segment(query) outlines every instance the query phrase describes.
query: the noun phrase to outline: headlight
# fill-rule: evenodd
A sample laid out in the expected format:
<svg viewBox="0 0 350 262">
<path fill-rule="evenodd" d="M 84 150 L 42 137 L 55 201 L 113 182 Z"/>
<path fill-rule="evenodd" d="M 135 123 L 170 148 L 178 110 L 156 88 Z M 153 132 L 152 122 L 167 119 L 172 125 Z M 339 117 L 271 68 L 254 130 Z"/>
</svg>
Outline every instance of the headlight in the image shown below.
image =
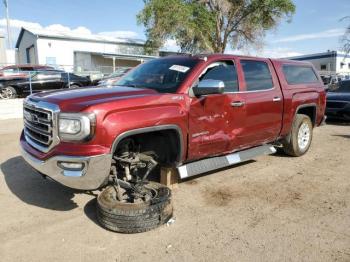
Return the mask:
<svg viewBox="0 0 350 262">
<path fill-rule="evenodd" d="M 59 132 L 61 133 L 70 134 L 76 134 L 80 132 L 81 130 L 81 124 L 80 120 L 68 119 L 60 118 Z"/>
<path fill-rule="evenodd" d="M 94 133 L 95 127 L 96 119 L 94 114 L 74 113 L 61 113 L 59 116 L 59 136 L 61 140 L 66 141 L 80 141 L 85 140 L 92 137 Z"/>
</svg>

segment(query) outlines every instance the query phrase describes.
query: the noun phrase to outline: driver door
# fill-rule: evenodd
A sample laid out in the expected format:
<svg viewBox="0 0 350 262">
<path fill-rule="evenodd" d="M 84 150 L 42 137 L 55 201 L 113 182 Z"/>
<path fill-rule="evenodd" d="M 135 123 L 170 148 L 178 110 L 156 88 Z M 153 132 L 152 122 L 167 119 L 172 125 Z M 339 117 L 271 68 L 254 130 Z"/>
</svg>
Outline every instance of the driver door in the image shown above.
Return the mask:
<svg viewBox="0 0 350 262">
<path fill-rule="evenodd" d="M 225 83 L 225 90 L 223 94 L 214 94 L 197 97 L 193 97 L 191 100 L 189 115 L 189 150 L 188 148 L 189 159 L 193 160 L 205 157 L 219 155 L 228 152 L 232 150 L 232 142 L 233 136 L 237 130 L 233 130 L 230 110 L 232 110 L 231 102 L 240 99 L 235 96 L 240 96 L 235 92 L 239 91 L 238 79 L 235 64 L 233 60 L 227 60 L 211 63 L 203 72 L 197 81 L 208 80 L 219 80 Z M 238 118 L 240 113 L 238 110 L 237 116 Z"/>
</svg>

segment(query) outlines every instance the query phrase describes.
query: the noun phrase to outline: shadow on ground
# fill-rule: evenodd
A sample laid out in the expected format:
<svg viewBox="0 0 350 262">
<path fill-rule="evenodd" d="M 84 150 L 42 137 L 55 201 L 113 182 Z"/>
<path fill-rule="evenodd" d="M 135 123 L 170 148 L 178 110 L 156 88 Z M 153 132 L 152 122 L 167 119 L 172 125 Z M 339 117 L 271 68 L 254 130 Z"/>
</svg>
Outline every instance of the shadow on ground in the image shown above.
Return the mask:
<svg viewBox="0 0 350 262">
<path fill-rule="evenodd" d="M 44 179 L 26 163 L 22 157 L 18 156 L 7 160 L 1 164 L 1 170 L 4 176 L 7 185 L 11 192 L 24 202 L 28 204 L 48 209 L 63 211 L 71 210 L 77 207 L 77 205 L 72 199 L 77 191 L 72 189 L 67 188 L 53 181 L 46 179 Z"/>
<path fill-rule="evenodd" d="M 331 135 L 337 137 L 348 138 L 349 139 L 350 138 L 350 134 L 348 135 Z"/>
<path fill-rule="evenodd" d="M 84 207 L 84 212 L 87 217 L 93 222 L 97 225 L 101 226 L 100 225 L 97 220 L 96 210 L 97 200 L 95 197 L 88 202 L 86 204 Z"/>
</svg>

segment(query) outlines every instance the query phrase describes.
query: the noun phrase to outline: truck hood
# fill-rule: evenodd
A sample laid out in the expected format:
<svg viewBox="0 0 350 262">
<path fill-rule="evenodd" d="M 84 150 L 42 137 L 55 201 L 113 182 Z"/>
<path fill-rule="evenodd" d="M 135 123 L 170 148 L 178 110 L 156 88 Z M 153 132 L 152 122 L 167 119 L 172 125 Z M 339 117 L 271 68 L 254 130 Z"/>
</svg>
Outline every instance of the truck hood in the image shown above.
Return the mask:
<svg viewBox="0 0 350 262">
<path fill-rule="evenodd" d="M 350 92 L 328 92 L 327 95 L 327 100 L 345 101 L 349 101 L 350 103 Z"/>
<path fill-rule="evenodd" d="M 151 89 L 145 89 L 129 87 L 116 86 L 111 88 L 89 87 L 58 91 L 43 92 L 32 95 L 29 99 L 37 102 L 42 101 L 52 103 L 58 105 L 63 111 L 67 111 L 76 112 L 80 111 L 87 107 L 95 105 L 109 102 L 114 101 L 134 98 L 144 96 L 155 95 L 159 93 Z"/>
</svg>

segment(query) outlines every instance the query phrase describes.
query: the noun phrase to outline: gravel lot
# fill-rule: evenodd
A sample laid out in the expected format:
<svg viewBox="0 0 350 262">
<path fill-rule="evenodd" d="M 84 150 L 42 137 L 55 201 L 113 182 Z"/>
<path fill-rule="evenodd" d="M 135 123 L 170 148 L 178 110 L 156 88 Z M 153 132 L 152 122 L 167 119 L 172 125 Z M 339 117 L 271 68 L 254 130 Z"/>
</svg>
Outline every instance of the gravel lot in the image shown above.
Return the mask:
<svg viewBox="0 0 350 262">
<path fill-rule="evenodd" d="M 18 138 L 22 127 L 22 120 L 2 120 L 0 124 L 0 161 L 1 165 L 0 178 L 0 261 L 7 261 L 219 261 L 350 261 L 350 125 L 336 123 L 315 129 L 312 148 L 308 154 L 300 158 L 291 158 L 281 155 L 265 156 L 245 164 L 193 179 L 182 183 L 173 191 L 176 222 L 169 227 L 163 226 L 153 231 L 140 234 L 126 235 L 110 232 L 97 225 L 95 215 L 95 203 L 94 196 L 80 193 L 43 179 L 32 170 L 22 159 L 19 154 Z"/>
</svg>

